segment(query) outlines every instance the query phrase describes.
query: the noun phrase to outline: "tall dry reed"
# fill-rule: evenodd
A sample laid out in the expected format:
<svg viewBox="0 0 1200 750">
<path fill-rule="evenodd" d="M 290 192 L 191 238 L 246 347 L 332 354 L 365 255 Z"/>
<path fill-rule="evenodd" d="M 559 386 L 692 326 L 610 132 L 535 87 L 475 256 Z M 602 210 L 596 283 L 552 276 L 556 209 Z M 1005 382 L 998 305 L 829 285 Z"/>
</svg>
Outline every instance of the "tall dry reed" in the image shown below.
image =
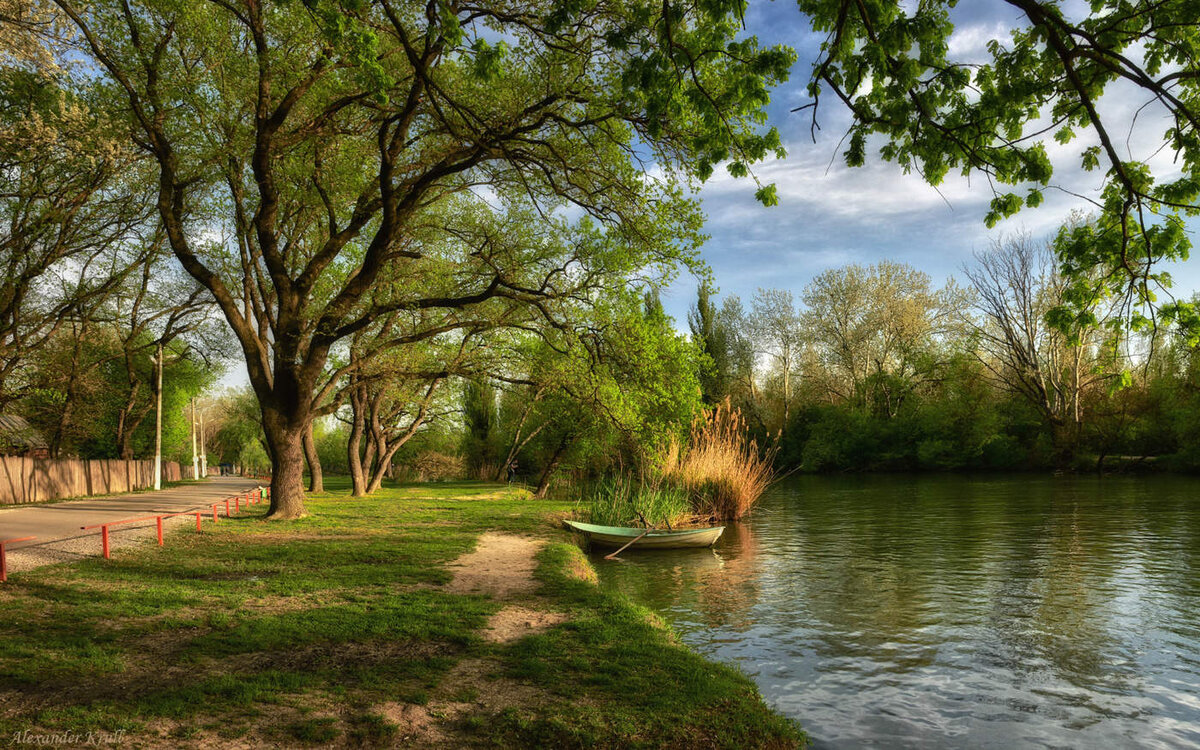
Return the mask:
<svg viewBox="0 0 1200 750">
<path fill-rule="evenodd" d="M 659 455 L 658 467 L 662 480 L 687 490 L 696 513 L 721 520 L 735 520 L 741 518 L 764 493 L 774 478 L 773 460 L 779 446 L 776 441 L 762 450 L 750 436 L 746 424 L 739 411 L 726 400 L 697 419 L 692 425 L 687 446 L 682 446 L 673 439 Z"/>
</svg>

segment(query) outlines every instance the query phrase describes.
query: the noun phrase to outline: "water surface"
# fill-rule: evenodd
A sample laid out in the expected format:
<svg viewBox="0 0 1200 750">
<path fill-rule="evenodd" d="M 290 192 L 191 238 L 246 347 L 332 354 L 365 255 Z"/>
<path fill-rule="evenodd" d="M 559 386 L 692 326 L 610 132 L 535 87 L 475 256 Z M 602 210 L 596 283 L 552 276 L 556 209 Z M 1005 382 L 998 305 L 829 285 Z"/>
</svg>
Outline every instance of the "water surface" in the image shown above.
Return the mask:
<svg viewBox="0 0 1200 750">
<path fill-rule="evenodd" d="M 747 521 L 730 527 L 715 550 L 626 553 L 622 562 L 597 562 L 602 582 L 661 612 L 699 652 L 736 664 L 756 681 L 769 703 L 800 721 L 818 747 L 1199 747 L 1200 729 L 1200 480 L 1184 477 L 1095 478 L 872 477 L 800 478 L 781 483 Z"/>
</svg>

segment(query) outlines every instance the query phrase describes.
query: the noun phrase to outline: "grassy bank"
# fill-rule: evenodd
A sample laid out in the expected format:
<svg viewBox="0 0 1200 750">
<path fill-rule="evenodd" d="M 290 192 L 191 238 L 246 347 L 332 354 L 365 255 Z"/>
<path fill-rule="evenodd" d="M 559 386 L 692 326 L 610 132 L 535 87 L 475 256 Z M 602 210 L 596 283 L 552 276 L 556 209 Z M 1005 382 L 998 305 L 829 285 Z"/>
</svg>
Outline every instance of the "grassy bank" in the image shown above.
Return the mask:
<svg viewBox="0 0 1200 750">
<path fill-rule="evenodd" d="M 24 573 L 0 590 L 0 736 L 123 731 L 124 746 L 298 745 L 385 746 L 794 747 L 802 737 L 795 727 L 767 709 L 746 677 L 686 650 L 646 612 L 590 583 L 593 570 L 551 521 L 568 503 L 528 500 L 504 486 L 473 484 L 395 486 L 365 500 L 352 499 L 338 486 L 310 501 L 311 517 L 292 522 L 260 522 L 261 509 L 197 532 L 176 531 L 166 546 Z M 504 605 L 484 595 L 451 593 L 449 563 L 472 548 L 485 530 L 536 535 L 550 540 L 536 563 L 537 593 L 521 599 L 521 606 L 567 614 L 566 622 L 512 643 L 491 643 L 481 636 L 489 618 Z"/>
</svg>

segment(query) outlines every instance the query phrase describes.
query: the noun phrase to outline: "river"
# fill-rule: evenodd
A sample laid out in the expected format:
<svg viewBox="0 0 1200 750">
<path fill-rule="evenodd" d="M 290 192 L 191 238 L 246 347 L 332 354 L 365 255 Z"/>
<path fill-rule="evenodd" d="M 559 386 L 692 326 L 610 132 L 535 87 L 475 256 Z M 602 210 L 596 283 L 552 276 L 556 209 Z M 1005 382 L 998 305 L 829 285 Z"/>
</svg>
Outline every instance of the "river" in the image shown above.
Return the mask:
<svg viewBox="0 0 1200 750">
<path fill-rule="evenodd" d="M 714 550 L 627 552 L 619 562 L 595 561 L 604 584 L 661 613 L 691 646 L 712 658 L 737 665 L 755 680 L 769 704 L 799 720 L 818 748 L 896 747 L 951 748 L 1075 747 L 1190 748 L 1200 746 L 1200 479 L 1184 477 L 990 477 L 868 475 L 794 478 L 778 484 L 744 523 L 731 525 Z"/>
</svg>

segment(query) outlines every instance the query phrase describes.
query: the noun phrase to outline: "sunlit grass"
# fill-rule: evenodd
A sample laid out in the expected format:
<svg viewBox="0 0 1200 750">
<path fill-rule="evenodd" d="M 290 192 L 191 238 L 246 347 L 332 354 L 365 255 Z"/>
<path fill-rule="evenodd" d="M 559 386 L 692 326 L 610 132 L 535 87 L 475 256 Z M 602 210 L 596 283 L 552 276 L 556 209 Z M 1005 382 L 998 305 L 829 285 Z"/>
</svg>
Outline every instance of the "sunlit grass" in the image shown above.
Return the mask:
<svg viewBox="0 0 1200 750">
<path fill-rule="evenodd" d="M 660 527 L 680 524 L 692 514 L 688 493 L 669 485 L 652 486 L 627 476 L 619 476 L 596 483 L 579 504 L 579 512 L 582 518 L 590 523 L 612 526 Z"/>
<path fill-rule="evenodd" d="M 13 691 L 0 716 L 0 737 L 20 732 L 126 731 L 136 747 L 208 746 L 232 739 L 255 745 L 344 744 L 374 746 L 400 741 L 398 726 L 378 712 L 384 703 L 425 706 L 439 693 L 471 703 L 477 684 L 453 684 L 452 669 L 465 659 L 491 661 L 527 690 L 500 711 L 477 706 L 444 729 L 455 738 L 449 746 L 536 746 L 577 737 L 596 747 L 677 746 L 680 731 L 709 747 L 794 746 L 799 736 L 795 728 L 765 707 L 748 678 L 699 658 L 622 597 L 601 593 L 579 549 L 559 544 L 549 547 L 538 568 L 542 590 L 522 600 L 522 605 L 570 613 L 574 621 L 508 646 L 486 643 L 481 634 L 490 616 L 504 604 L 481 594 L 453 594 L 443 586 L 453 577 L 448 564 L 471 549 L 484 530 L 567 539 L 550 520 L 571 509 L 566 501 L 533 501 L 524 489 L 476 482 L 388 486 L 371 498 L 350 498 L 346 481 L 331 477 L 328 492 L 308 498 L 309 516 L 298 520 L 265 522 L 261 505 L 216 525 L 170 531 L 166 547 L 148 546 L 119 551 L 109 562 L 99 558 L 22 573 L 0 589 L 0 686 Z M 639 691 L 654 688 L 673 699 L 651 703 L 622 689 L 625 674 Z"/>
</svg>

